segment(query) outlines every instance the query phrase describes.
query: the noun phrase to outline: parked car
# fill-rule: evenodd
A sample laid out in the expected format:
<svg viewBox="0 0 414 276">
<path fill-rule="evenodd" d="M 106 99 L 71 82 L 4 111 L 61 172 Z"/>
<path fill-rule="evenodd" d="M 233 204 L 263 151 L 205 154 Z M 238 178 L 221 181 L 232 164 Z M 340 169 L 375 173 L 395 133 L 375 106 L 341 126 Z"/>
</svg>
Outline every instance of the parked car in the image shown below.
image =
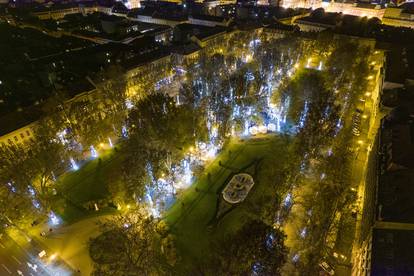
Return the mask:
<svg viewBox="0 0 414 276">
<path fill-rule="evenodd" d="M 331 266 L 325 261 L 324 261 L 319 264 L 319 265 L 324 271 L 330 275 L 334 275 L 335 273 L 335 272 Z"/>
</svg>

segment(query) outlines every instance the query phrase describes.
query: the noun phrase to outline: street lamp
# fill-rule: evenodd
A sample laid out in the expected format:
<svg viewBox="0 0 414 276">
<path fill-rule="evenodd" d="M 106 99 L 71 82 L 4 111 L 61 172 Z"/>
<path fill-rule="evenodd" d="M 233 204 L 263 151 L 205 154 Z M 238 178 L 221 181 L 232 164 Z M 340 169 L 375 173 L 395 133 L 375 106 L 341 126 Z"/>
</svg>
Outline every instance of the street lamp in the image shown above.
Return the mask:
<svg viewBox="0 0 414 276">
<path fill-rule="evenodd" d="M 49 261 L 53 261 L 55 258 L 56 260 L 57 254 L 58 253 L 56 253 L 52 254 L 49 258 Z"/>
</svg>

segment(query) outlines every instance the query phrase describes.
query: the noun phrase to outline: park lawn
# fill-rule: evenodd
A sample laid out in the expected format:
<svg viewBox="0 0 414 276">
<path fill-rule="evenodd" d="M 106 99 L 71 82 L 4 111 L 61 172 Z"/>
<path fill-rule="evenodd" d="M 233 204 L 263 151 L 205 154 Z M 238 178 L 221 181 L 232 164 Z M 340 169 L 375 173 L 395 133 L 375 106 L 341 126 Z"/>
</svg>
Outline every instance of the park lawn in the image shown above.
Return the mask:
<svg viewBox="0 0 414 276">
<path fill-rule="evenodd" d="M 110 181 L 113 181 L 115 175 L 122 165 L 123 156 L 114 150 L 107 150 L 100 154 L 98 158 L 91 160 L 84 164 L 79 170 L 67 173 L 60 177 L 57 183 L 57 187 L 58 193 L 56 199 L 55 210 L 62 218 L 67 223 L 71 223 L 77 221 L 86 217 L 115 211 L 114 208 L 103 208 L 99 211 L 88 210 L 84 205 L 89 202 L 93 202 L 106 199 L 109 195 L 108 186 Z"/>
<path fill-rule="evenodd" d="M 189 188 L 182 194 L 166 214 L 164 218 L 170 228 L 172 233 L 176 235 L 177 248 L 182 259 L 177 266 L 177 274 L 182 275 L 187 274 L 198 265 L 201 264 L 214 254 L 214 246 L 239 229 L 248 221 L 259 217 L 257 206 L 262 206 L 263 195 L 274 194 L 274 186 L 269 184 L 268 174 L 270 165 L 274 164 L 276 160 L 283 160 L 287 158 L 288 147 L 279 136 L 267 135 L 257 139 L 252 139 L 244 141 L 231 141 L 208 167 L 203 175 Z M 213 227 L 208 225 L 215 216 L 217 201 L 221 195 L 221 191 L 232 175 L 247 167 L 258 159 L 262 159 L 254 177 L 255 184 L 246 199 L 221 219 L 217 225 Z M 281 165 L 276 178 L 272 181 L 283 181 Z M 251 172 L 251 165 L 247 170 Z M 219 162 L 226 167 L 220 166 Z"/>
</svg>

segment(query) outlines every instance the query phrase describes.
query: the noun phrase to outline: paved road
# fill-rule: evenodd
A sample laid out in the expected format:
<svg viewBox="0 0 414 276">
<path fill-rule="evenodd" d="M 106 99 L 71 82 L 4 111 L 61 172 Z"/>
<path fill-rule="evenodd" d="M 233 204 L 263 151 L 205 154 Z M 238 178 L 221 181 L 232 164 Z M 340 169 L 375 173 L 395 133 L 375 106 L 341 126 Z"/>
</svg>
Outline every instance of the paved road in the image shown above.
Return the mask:
<svg viewBox="0 0 414 276">
<path fill-rule="evenodd" d="M 46 272 L 44 268 L 38 264 L 36 269 L 30 267 L 28 266 L 36 263 L 36 259 L 29 254 L 26 250 L 22 248 L 12 239 L 4 233 L 0 239 L 0 275 L 19 275 L 20 270 L 21 274 L 20 275 L 30 275 L 37 276 L 43 275 L 51 275 Z"/>
<path fill-rule="evenodd" d="M 93 262 L 89 255 L 89 240 L 101 233 L 97 222 L 104 221 L 113 215 L 106 215 L 102 216 L 88 218 L 67 226 L 63 226 L 55 228 L 52 233 L 47 233 L 46 237 L 36 237 L 44 248 L 48 248 L 48 251 L 55 253 L 70 266 L 74 270 L 80 270 L 80 273 L 73 275 L 89 276 L 93 268 Z M 37 233 L 42 230 L 37 230 Z"/>
</svg>

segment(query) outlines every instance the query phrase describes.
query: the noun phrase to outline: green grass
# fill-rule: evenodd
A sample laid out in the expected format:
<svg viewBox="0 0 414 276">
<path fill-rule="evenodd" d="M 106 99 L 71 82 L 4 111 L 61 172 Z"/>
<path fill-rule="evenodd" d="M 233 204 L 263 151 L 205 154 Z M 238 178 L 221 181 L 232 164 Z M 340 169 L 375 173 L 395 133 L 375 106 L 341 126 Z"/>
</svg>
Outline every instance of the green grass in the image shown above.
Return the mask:
<svg viewBox="0 0 414 276">
<path fill-rule="evenodd" d="M 226 146 L 221 154 L 208 167 L 203 175 L 188 189 L 183 193 L 167 213 L 164 218 L 171 229 L 172 233 L 176 235 L 178 252 L 182 259 L 177 268 L 179 275 L 188 274 L 194 266 L 207 260 L 214 252 L 214 244 L 224 240 L 228 236 L 240 229 L 245 223 L 261 216 L 261 209 L 265 203 L 262 196 L 278 194 L 276 183 L 282 184 L 284 180 L 280 160 L 286 159 L 288 148 L 286 144 L 280 137 L 269 135 L 264 138 L 244 141 L 232 141 Z M 221 191 L 233 174 L 246 169 L 253 174 L 255 184 L 244 202 L 239 204 L 215 224 L 210 223 L 215 216 L 218 200 L 221 196 Z M 257 168 L 253 171 L 251 164 L 258 164 Z M 220 166 L 219 161 L 224 167 Z"/>
<path fill-rule="evenodd" d="M 274 202 L 263 196 L 271 196 L 274 200 L 279 192 L 279 187 L 284 183 L 283 164 L 288 157 L 288 141 L 272 134 L 259 138 L 243 141 L 235 140 L 231 141 L 192 186 L 182 193 L 175 204 L 170 208 L 164 218 L 170 227 L 172 233 L 176 235 L 179 254 L 182 258 L 177 268 L 180 275 L 186 274 L 195 264 L 201 263 L 214 253 L 214 244 L 224 240 L 228 236 L 235 232 L 250 220 L 260 217 L 263 204 Z M 85 203 L 102 200 L 109 196 L 108 187 L 116 177 L 122 165 L 123 156 L 119 152 L 109 151 L 100 155 L 101 161 L 97 159 L 90 161 L 82 166 L 78 171 L 65 174 L 57 181 L 58 192 L 55 211 L 60 214 L 66 223 L 72 223 L 90 216 L 98 215 L 113 210 L 104 207 L 100 212 L 90 211 L 84 208 Z M 253 175 L 255 184 L 244 202 L 239 204 L 215 224 L 210 224 L 216 213 L 218 200 L 221 196 L 221 191 L 233 174 L 246 170 Z"/>
<path fill-rule="evenodd" d="M 107 150 L 97 158 L 86 163 L 77 171 L 67 173 L 59 178 L 57 185 L 58 192 L 55 203 L 56 211 L 66 223 L 71 223 L 90 216 L 98 215 L 114 211 L 114 209 L 106 207 L 97 212 L 89 210 L 83 206 L 89 202 L 94 202 L 105 199 L 109 196 L 108 186 L 111 181 L 116 181 L 117 172 L 120 168 L 122 164 L 122 160 L 123 156 L 113 150 Z"/>
</svg>

